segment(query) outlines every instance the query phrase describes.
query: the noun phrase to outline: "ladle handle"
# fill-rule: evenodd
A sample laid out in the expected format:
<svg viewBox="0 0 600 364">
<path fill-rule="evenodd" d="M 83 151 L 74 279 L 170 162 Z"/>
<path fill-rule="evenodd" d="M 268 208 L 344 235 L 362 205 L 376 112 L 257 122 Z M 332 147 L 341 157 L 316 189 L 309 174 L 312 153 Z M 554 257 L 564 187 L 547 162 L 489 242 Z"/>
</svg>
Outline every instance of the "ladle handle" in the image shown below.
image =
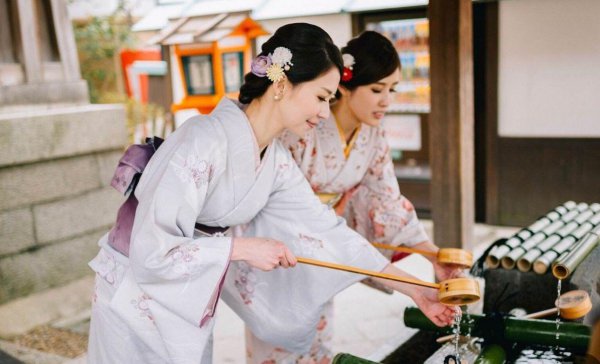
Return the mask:
<svg viewBox="0 0 600 364">
<path fill-rule="evenodd" d="M 355 273 L 380 278 L 387 279 L 404 283 L 417 285 L 430 288 L 439 289 L 440 285 L 438 284 L 426 282 L 415 279 L 397 276 L 390 274 L 377 272 L 360 268 L 349 266 L 317 260 L 309 258 L 296 257 L 297 261 L 300 263 L 322 267 Z"/>
<path fill-rule="evenodd" d="M 541 311 L 528 314 L 525 315 L 520 318 L 530 319 L 548 316 L 549 315 L 554 314 L 558 312 L 558 308 L 554 307 L 556 308 L 553 308 Z"/>
<path fill-rule="evenodd" d="M 393 250 L 393 251 L 409 253 L 414 253 L 422 255 L 429 255 L 435 257 L 437 257 L 437 252 L 406 247 L 401 247 L 393 246 L 386 244 L 374 242 L 370 243 L 375 247 L 382 249 Z"/>
<path fill-rule="evenodd" d="M 455 336 L 455 334 L 450 334 L 437 338 L 436 341 L 438 343 L 445 343 L 445 342 L 453 340 L 453 339 Z M 466 336 L 460 335 L 459 334 L 459 338 L 462 338 Z"/>
</svg>

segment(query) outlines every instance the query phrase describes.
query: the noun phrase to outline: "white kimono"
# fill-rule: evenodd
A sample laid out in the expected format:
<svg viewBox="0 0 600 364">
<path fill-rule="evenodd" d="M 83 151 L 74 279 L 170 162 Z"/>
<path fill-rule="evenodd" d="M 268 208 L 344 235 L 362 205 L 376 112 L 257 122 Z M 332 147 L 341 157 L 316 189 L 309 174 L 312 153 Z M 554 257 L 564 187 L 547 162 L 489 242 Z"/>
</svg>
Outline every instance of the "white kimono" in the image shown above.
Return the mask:
<svg viewBox="0 0 600 364">
<path fill-rule="evenodd" d="M 343 215 L 350 226 L 370 241 L 396 245 L 413 245 L 430 239 L 419 221 L 412 203 L 400 193 L 383 127 L 371 127 L 364 125 L 359 129 L 349 145 L 345 145 L 345 138 L 341 138 L 332 113 L 331 118 L 322 122 L 301 139 L 288 131 L 279 138 L 283 145 L 291 151 L 294 159 L 315 192 L 329 198 L 339 197 L 351 189 L 356 188 L 354 195 L 349 199 Z M 313 321 L 306 323 L 306 328 L 312 330 L 313 343 L 305 351 L 290 350 L 278 340 L 273 339 L 269 340 L 256 334 L 255 330 L 246 333 L 248 363 L 329 363 L 334 355 L 332 344 L 333 308 L 331 303 L 326 303 L 317 323 Z M 250 287 L 264 285 L 264 279 L 256 277 L 248 278 L 241 275 L 240 280 L 251 281 Z M 380 251 L 391 260 L 392 254 L 389 249 Z M 307 283 L 319 278 L 306 277 Z M 360 258 L 352 264 L 361 265 Z M 368 283 L 380 288 L 375 282 Z M 276 275 L 271 275 L 269 279 L 274 279 Z M 299 280 L 288 284 L 298 284 Z M 229 275 L 228 280 L 233 278 Z"/>
<path fill-rule="evenodd" d="M 234 102 L 224 98 L 210 115 L 194 117 L 179 128 L 165 141 L 147 165 L 135 193 L 139 201 L 132 233 L 129 259 L 107 245 L 107 235 L 100 240 L 101 251 L 89 265 L 97 273 L 88 354 L 89 363 L 211 363 L 213 317 L 224 280 L 230 283 L 223 295 L 258 336 L 294 351 L 305 351 L 312 341 L 312 331 L 324 304 L 338 291 L 362 278 L 353 274 L 305 266 L 269 273 L 256 270 L 243 263 L 230 262 L 232 238 L 225 236 L 203 236 L 193 229 L 196 222 L 210 226 L 235 226 L 246 235 L 277 238 L 289 245 L 295 254 L 381 271 L 388 261 L 317 199 L 287 150 L 277 140 L 273 141 L 260 162 L 255 138 L 246 116 Z M 261 283 L 251 286 L 252 277 L 256 277 Z"/>
</svg>

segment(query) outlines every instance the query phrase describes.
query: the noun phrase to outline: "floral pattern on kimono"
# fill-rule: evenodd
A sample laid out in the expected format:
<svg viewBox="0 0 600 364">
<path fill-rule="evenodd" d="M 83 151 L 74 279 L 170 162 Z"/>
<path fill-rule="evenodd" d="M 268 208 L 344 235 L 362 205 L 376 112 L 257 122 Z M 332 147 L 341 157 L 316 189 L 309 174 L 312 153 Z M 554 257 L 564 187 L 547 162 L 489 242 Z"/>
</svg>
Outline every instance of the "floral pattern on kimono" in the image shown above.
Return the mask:
<svg viewBox="0 0 600 364">
<path fill-rule="evenodd" d="M 284 132 L 279 139 L 290 152 L 314 191 L 318 193 L 346 193 L 352 190 L 352 196 L 348 201 L 343 216 L 349 225 L 369 241 L 375 241 L 393 245 L 413 245 L 428 239 L 411 202 L 401 194 L 395 174 L 388 145 L 382 127 L 371 127 L 364 125 L 360 129 L 347 159 L 344 154 L 340 140 L 339 132 L 332 114 L 331 119 L 322 122 L 314 129 L 308 132 L 302 139 L 289 132 Z M 332 345 L 332 332 L 329 328 L 327 335 L 320 334 L 318 329 L 308 353 L 300 354 L 293 354 L 259 339 L 251 332 L 247 331 L 247 340 L 248 350 L 252 351 L 254 356 L 249 362 L 262 364 L 261 360 L 274 360 L 278 363 L 297 363 L 303 360 L 313 363 L 328 362 L 331 358 L 330 352 L 321 356 L 314 354 L 322 351 L 329 352 Z M 329 301 L 322 313 L 322 320 L 331 322 L 333 318 L 333 302 Z M 392 253 L 388 250 L 379 251 L 391 260 Z M 379 283 L 366 279 L 367 283 L 376 287 L 382 287 Z"/>
<path fill-rule="evenodd" d="M 294 269 L 278 269 L 268 272 L 254 270 L 256 278 L 251 303 L 244 299 L 245 293 L 236 278 L 244 275 L 245 265 L 233 261 L 226 279 L 222 296 L 225 301 L 244 321 L 253 337 L 283 351 L 308 358 L 317 337 L 316 328 L 323 315 L 323 309 L 337 292 L 362 279 L 361 275 L 299 264 Z M 275 155 L 272 166 L 277 175 L 269 200 L 260 212 L 247 226 L 244 235 L 269 237 L 285 243 L 295 255 L 330 262 L 356 266 L 364 269 L 382 271 L 390 262 L 361 236 L 347 226 L 345 221 L 319 201 L 289 153 L 277 140 L 269 148 Z M 248 349 L 252 351 L 252 344 L 248 343 Z"/>
<path fill-rule="evenodd" d="M 92 318 L 89 362 L 211 363 L 213 318 L 226 272 L 229 266 L 232 246 L 232 236 L 208 236 L 196 233 L 195 223 L 211 226 L 230 226 L 246 224 L 260 211 L 261 205 L 256 203 L 268 199 L 273 173 L 271 169 L 258 173 L 254 161 L 255 142 L 248 119 L 233 102 L 224 99 L 211 115 L 194 117 L 186 122 L 167 138 L 148 163 L 135 192 L 138 202 L 128 258 L 110 248 L 105 234 L 99 242 L 101 249 L 98 256 L 89 264 L 103 283 L 97 290 L 97 298 L 92 310 Z M 116 340 L 129 337 L 125 344 Z"/>
<path fill-rule="evenodd" d="M 235 273 L 235 285 L 239 292 L 240 296 L 245 304 L 251 304 L 254 292 L 254 287 L 256 283 L 256 276 L 254 270 L 251 266 L 244 262 L 239 263 L 239 269 Z"/>
<path fill-rule="evenodd" d="M 350 226 L 370 241 L 394 245 L 404 245 L 411 246 L 429 239 L 422 225 L 419 221 L 412 203 L 400 192 L 383 126 L 371 127 L 363 124 L 360 129 L 347 159 L 345 158 L 337 126 L 332 114 L 330 119 L 324 121 L 300 138 L 289 132 L 284 132 L 280 138 L 281 142 L 288 148 L 313 189 L 317 193 L 345 193 L 354 189 L 352 196 L 348 201 L 343 215 Z M 381 250 L 384 255 L 391 257 L 391 250 Z"/>
<path fill-rule="evenodd" d="M 292 353 L 281 347 L 275 347 L 257 338 L 247 329 L 246 334 L 247 349 L 246 351 L 248 364 L 328 364 L 332 361 L 334 354 L 332 346 L 332 328 L 333 324 L 331 320 L 333 309 L 333 304 L 329 303 L 324 309 L 316 328 L 316 335 L 312 345 L 307 353 L 303 354 Z"/>
</svg>

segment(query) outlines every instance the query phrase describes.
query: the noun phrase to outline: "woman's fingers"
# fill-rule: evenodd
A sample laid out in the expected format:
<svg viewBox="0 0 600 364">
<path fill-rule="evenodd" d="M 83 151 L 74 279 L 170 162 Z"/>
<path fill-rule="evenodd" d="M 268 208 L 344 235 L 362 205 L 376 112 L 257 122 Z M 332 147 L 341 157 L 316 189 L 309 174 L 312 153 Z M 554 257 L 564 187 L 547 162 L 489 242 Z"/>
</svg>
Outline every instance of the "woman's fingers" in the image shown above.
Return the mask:
<svg viewBox="0 0 600 364">
<path fill-rule="evenodd" d="M 295 267 L 297 263 L 297 260 L 294 254 L 286 247 L 285 250 L 285 258 L 286 258 L 288 262 L 290 267 Z"/>
</svg>

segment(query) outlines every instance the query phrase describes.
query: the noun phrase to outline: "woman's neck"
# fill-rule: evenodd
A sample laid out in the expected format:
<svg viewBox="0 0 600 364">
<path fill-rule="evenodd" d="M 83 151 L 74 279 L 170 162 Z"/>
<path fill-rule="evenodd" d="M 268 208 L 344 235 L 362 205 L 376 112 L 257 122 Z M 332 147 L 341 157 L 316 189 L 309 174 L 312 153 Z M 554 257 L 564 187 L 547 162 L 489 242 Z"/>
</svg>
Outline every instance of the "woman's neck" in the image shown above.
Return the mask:
<svg viewBox="0 0 600 364">
<path fill-rule="evenodd" d="M 342 97 L 342 99 L 332 107 L 332 111 L 337 122 L 343 132 L 347 142 L 351 139 L 353 135 L 357 128 L 361 125 L 361 121 L 354 115 Z"/>
<path fill-rule="evenodd" d="M 261 151 L 276 137 L 283 131 L 283 127 L 279 127 L 280 123 L 278 122 L 273 103 L 269 101 L 265 102 L 260 99 L 254 99 L 248 106 L 245 111 L 245 113 L 248 118 L 254 133 L 259 150 Z"/>
</svg>

